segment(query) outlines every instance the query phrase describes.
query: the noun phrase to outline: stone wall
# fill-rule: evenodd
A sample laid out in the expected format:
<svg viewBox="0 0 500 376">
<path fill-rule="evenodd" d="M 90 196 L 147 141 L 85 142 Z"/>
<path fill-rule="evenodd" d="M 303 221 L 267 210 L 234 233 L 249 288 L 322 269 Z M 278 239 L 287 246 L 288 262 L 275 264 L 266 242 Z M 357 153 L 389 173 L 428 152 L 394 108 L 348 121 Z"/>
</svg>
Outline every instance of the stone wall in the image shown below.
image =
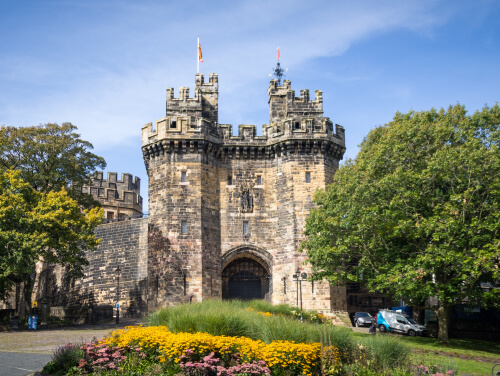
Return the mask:
<svg viewBox="0 0 500 376">
<path fill-rule="evenodd" d="M 147 307 L 147 226 L 148 222 L 146 218 L 100 225 L 95 233 L 102 240 L 96 251 L 87 253 L 89 265 L 84 268 L 85 275 L 82 279 L 72 280 L 67 279 L 63 267 L 38 263 L 37 268 L 38 279 L 35 285 L 32 299 L 40 303 L 46 299 L 51 306 L 74 306 L 115 305 L 118 298 L 124 314 L 138 315 L 145 314 Z M 119 286 L 120 290 L 118 295 L 118 280 L 116 270 L 120 266 Z"/>
</svg>

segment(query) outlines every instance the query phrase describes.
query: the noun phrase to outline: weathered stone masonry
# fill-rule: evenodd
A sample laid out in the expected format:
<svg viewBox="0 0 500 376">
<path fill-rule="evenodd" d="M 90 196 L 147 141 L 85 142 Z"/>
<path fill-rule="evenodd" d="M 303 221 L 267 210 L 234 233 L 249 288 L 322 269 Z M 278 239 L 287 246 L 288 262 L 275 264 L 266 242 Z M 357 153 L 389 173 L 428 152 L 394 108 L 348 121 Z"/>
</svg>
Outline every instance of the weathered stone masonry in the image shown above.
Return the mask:
<svg viewBox="0 0 500 376">
<path fill-rule="evenodd" d="M 296 285 L 291 278 L 297 267 L 307 272 L 307 266 L 301 265 L 306 256 L 297 252 L 302 235 L 305 218 L 313 206 L 312 195 L 317 188 L 323 188 L 331 181 L 345 150 L 344 129 L 323 116 L 322 91 L 316 91 L 314 100 L 309 99 L 309 90 L 301 90 L 301 97 L 296 97 L 290 82 L 285 80 L 282 87 L 271 79 L 269 90 L 270 125 L 263 125 L 263 136 L 257 136 L 255 125 L 239 125 L 239 135 L 232 135 L 232 125 L 218 124 L 218 76 L 212 73 L 205 84 L 203 75 L 197 74 L 194 98 L 189 98 L 189 88 L 180 88 L 179 98 L 175 98 L 172 88 L 167 89 L 166 117 L 143 127 L 143 153 L 149 179 L 149 207 L 150 249 L 148 262 L 149 286 L 149 308 L 186 301 L 191 297 L 196 301 L 210 298 L 245 297 L 249 288 L 250 296 L 261 296 L 275 303 L 289 303 L 294 305 L 296 301 Z M 308 283 L 303 284 L 304 306 L 327 311 L 331 308 L 330 289 L 328 283 Z"/>
<path fill-rule="evenodd" d="M 108 305 L 114 306 L 118 300 L 126 314 L 141 315 L 147 312 L 147 300 L 148 218 L 134 218 L 135 211 L 142 212 L 142 198 L 138 197 L 139 182 L 138 178 L 134 179 L 128 174 L 122 174 L 122 180 L 116 180 L 116 173 L 109 173 L 107 182 L 118 182 L 118 190 L 103 188 L 102 192 L 113 193 L 96 195 L 106 211 L 107 204 L 113 211 L 119 204 L 122 211 L 129 209 L 132 216 L 100 225 L 96 231 L 96 235 L 102 240 L 99 246 L 94 252 L 86 252 L 89 265 L 84 268 L 84 278 L 73 281 L 66 279 L 64 269 L 58 266 L 38 263 L 37 268 L 38 277 L 35 286 L 32 301 L 47 302 L 52 307 L 57 306 L 66 307 Z M 102 173 L 98 173 L 96 177 L 99 182 L 91 187 L 93 191 L 98 187 L 102 187 Z M 118 296 L 118 279 L 116 270 L 120 266 L 120 292 Z M 134 186 L 128 186 L 133 180 Z M 119 184 L 124 182 L 128 184 Z"/>
<path fill-rule="evenodd" d="M 138 217 L 142 216 L 142 198 L 140 195 L 140 179 L 137 177 L 134 178 L 131 174 L 125 173 L 121 173 L 121 179 L 118 179 L 118 174 L 114 172 L 108 172 L 107 179 L 103 179 L 103 173 L 99 171 L 93 175 L 91 186 L 84 186 L 82 190 L 85 193 L 91 194 L 94 198 L 99 201 L 104 211 L 104 218 L 111 221 L 132 217 Z"/>
</svg>

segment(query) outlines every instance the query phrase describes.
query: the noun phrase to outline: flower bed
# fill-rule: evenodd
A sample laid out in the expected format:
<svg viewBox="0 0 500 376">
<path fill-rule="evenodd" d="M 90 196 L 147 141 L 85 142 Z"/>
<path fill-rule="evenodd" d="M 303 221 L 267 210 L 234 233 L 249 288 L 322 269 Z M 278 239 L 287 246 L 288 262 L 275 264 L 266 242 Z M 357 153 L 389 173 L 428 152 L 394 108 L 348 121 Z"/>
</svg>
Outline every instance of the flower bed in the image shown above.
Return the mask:
<svg viewBox="0 0 500 376">
<path fill-rule="evenodd" d="M 151 327 L 131 327 L 113 332 L 103 343 L 107 346 L 118 348 L 138 348 L 148 354 L 156 354 L 160 363 L 166 363 L 175 364 L 182 363 L 186 354 L 190 355 L 189 362 L 198 362 L 212 353 L 224 363 L 228 363 L 233 355 L 238 354 L 242 363 L 251 363 L 255 361 L 263 361 L 273 374 L 280 374 L 286 370 L 289 375 L 312 375 L 319 368 L 320 354 L 320 343 L 297 343 L 286 341 L 275 341 L 269 344 L 244 337 L 215 336 L 205 333 L 172 333 L 165 326 Z"/>
</svg>

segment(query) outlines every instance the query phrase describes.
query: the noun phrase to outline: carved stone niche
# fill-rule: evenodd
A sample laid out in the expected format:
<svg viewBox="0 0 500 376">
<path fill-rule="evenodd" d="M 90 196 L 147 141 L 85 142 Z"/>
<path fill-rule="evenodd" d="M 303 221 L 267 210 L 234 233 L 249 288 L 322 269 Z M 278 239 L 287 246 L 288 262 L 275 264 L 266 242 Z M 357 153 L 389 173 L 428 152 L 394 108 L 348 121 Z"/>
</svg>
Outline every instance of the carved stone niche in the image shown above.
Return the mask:
<svg viewBox="0 0 500 376">
<path fill-rule="evenodd" d="M 243 185 L 240 189 L 240 212 L 243 213 L 249 213 L 253 212 L 253 195 L 249 187 Z"/>
</svg>

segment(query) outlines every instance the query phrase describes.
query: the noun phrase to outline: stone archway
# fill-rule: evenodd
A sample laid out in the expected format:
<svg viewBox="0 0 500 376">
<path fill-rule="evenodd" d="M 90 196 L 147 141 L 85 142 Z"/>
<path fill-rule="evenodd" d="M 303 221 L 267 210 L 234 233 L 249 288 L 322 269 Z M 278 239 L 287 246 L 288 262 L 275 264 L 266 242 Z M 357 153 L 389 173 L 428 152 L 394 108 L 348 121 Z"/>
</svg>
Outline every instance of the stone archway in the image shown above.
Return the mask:
<svg viewBox="0 0 500 376">
<path fill-rule="evenodd" d="M 266 251 L 255 247 L 241 246 L 231 250 L 224 255 L 222 261 L 222 299 L 238 299 L 242 300 L 261 299 L 268 298 L 270 292 L 272 292 L 271 257 Z"/>
</svg>

